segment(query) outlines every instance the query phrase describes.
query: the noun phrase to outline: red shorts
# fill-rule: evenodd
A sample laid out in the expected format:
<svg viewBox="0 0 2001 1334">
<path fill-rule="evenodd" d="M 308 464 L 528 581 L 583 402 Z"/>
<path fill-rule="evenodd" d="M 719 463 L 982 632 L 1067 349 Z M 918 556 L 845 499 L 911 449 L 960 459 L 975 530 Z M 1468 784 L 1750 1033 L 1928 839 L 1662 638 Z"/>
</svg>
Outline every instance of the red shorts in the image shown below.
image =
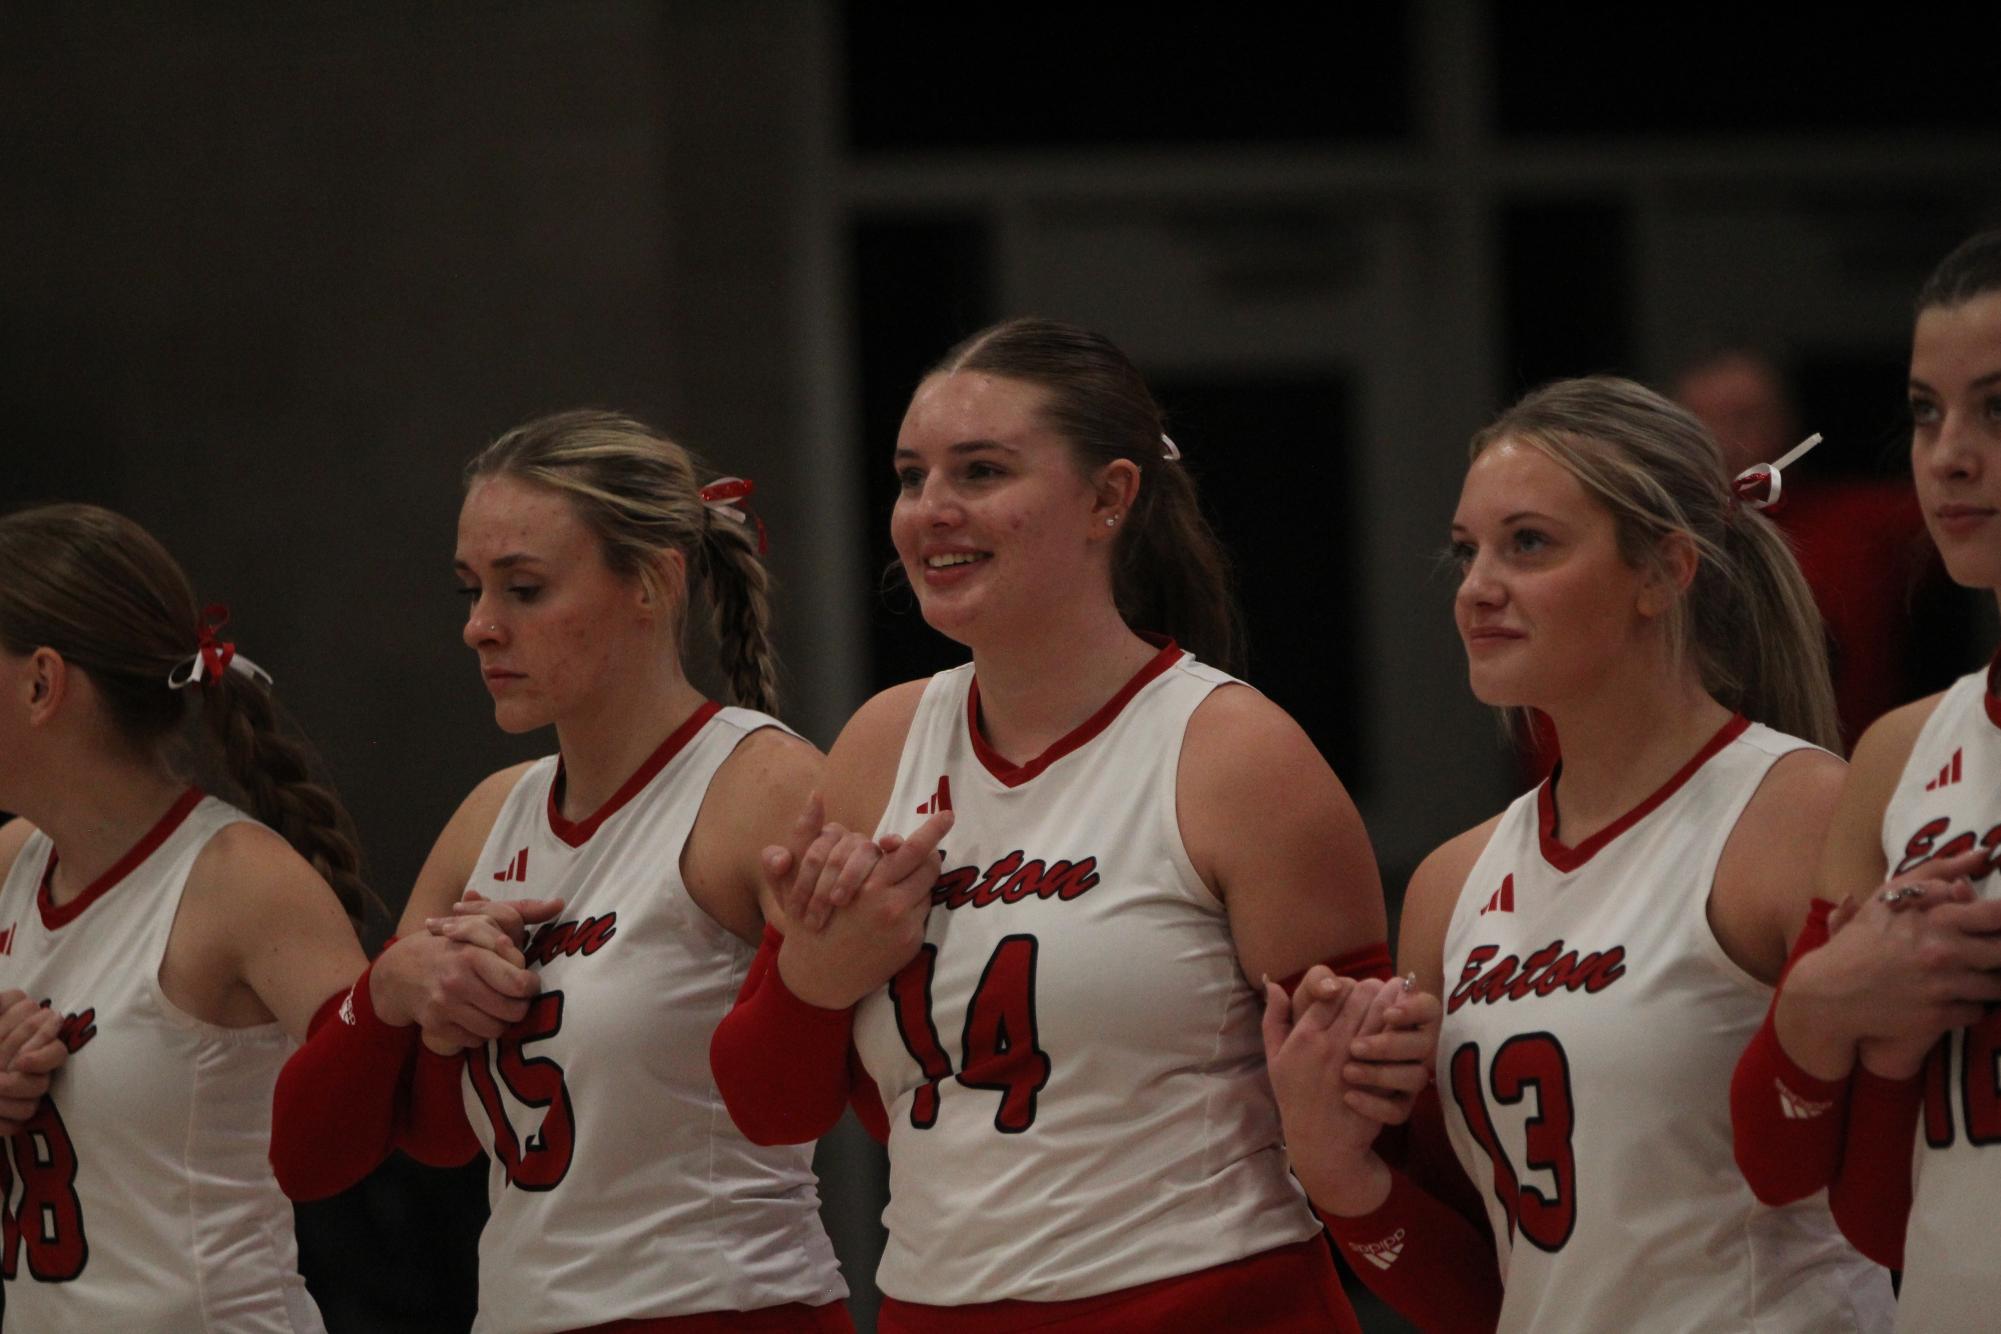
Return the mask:
<svg viewBox="0 0 2001 1334">
<path fill-rule="evenodd" d="M 1005 1334 L 1030 1330 L 1061 1334 L 1156 1334 L 1163 1330 L 1226 1330 L 1248 1334 L 1358 1334 L 1359 1326 L 1345 1296 L 1325 1238 L 1315 1238 L 1202 1271 L 1091 1297 L 1059 1302 L 1000 1301 L 953 1307 L 929 1306 L 885 1297 L 878 1320 L 878 1334 Z"/>
<path fill-rule="evenodd" d="M 627 1319 L 587 1327 L 571 1334 L 854 1334 L 854 1327 L 844 1303 L 836 1302 L 817 1307 L 796 1303 L 744 1312 L 730 1311 L 663 1317 Z"/>
</svg>

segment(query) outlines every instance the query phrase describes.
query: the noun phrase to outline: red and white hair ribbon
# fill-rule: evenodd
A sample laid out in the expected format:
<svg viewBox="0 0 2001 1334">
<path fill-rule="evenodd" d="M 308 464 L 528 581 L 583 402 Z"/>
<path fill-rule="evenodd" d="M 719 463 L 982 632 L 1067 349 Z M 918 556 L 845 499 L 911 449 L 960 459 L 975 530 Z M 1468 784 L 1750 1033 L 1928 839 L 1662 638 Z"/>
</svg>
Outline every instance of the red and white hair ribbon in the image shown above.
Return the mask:
<svg viewBox="0 0 2001 1334">
<path fill-rule="evenodd" d="M 712 515 L 740 524 L 751 523 L 755 525 L 758 539 L 757 552 L 763 556 L 769 552 L 768 532 L 762 520 L 742 502 L 754 492 L 754 483 L 748 479 L 733 477 L 723 477 L 701 488 L 698 496 Z"/>
<path fill-rule="evenodd" d="M 1813 433 L 1774 462 L 1756 464 L 1740 473 L 1733 479 L 1732 490 L 1738 500 L 1754 509 L 1766 510 L 1777 506 L 1781 502 L 1783 487 L 1783 469 L 1796 462 L 1823 440 L 1821 433 Z"/>
<path fill-rule="evenodd" d="M 218 682 L 225 671 L 232 670 L 269 688 L 273 679 L 269 673 L 247 658 L 237 653 L 235 642 L 217 639 L 217 633 L 229 620 L 227 605 L 217 603 L 205 608 L 198 623 L 198 642 L 196 652 L 169 671 L 166 681 L 169 688 L 177 690 L 205 681 Z"/>
</svg>

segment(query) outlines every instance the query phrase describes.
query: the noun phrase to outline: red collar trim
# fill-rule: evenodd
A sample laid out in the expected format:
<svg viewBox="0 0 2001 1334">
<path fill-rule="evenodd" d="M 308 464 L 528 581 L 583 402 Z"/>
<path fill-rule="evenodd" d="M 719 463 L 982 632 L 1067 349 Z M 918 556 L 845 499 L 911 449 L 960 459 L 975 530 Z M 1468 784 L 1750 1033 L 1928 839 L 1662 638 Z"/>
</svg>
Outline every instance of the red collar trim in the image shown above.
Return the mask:
<svg viewBox="0 0 2001 1334">
<path fill-rule="evenodd" d="M 578 847 L 588 841 L 602 824 L 641 791 L 722 708 L 717 702 L 706 700 L 674 730 L 602 806 L 582 821 L 572 822 L 563 817 L 558 807 L 557 798 L 564 772 L 561 759 L 547 796 L 547 818 L 552 833 L 568 846 Z"/>
<path fill-rule="evenodd" d="M 1987 717 L 1994 726 L 2001 729 L 2001 650 L 1997 650 L 1995 657 L 1991 661 L 1988 669 L 1986 688 L 1983 698 L 1983 702 Z"/>
<path fill-rule="evenodd" d="M 1747 730 L 1751 722 L 1741 714 L 1732 716 L 1678 772 L 1638 805 L 1572 849 L 1555 837 L 1556 819 L 1553 790 L 1562 770 L 1561 759 L 1538 790 L 1539 841 L 1543 858 L 1558 871 L 1568 873 L 1586 864 L 1595 854 L 1666 801 L 1710 759 Z"/>
<path fill-rule="evenodd" d="M 999 754 L 985 739 L 980 728 L 979 684 L 975 675 L 967 695 L 967 723 L 974 752 L 987 771 L 1004 786 L 1012 789 L 1030 781 L 1056 761 L 1083 746 L 1105 730 L 1137 693 L 1185 655 L 1171 639 L 1159 641 L 1160 650 L 1095 713 L 1032 759 L 1018 766 Z"/>
<path fill-rule="evenodd" d="M 174 833 L 204 797 L 198 786 L 189 786 L 160 818 L 129 850 L 71 901 L 58 905 L 53 901 L 52 878 L 58 859 L 56 852 L 51 849 L 37 893 L 37 904 L 44 926 L 50 930 L 56 930 L 75 920 L 91 905 L 138 867 Z"/>
</svg>

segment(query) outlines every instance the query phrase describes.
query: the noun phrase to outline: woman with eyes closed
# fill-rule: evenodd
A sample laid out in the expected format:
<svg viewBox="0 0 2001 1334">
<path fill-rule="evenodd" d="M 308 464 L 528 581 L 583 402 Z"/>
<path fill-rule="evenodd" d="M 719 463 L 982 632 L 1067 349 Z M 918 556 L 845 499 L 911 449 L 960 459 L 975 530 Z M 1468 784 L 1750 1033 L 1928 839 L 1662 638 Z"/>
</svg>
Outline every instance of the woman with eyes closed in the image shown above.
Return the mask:
<svg viewBox="0 0 2001 1334">
<path fill-rule="evenodd" d="M 1822 894 L 1843 905 L 1830 941 L 1797 960 L 1767 1026 L 1740 1065 L 1739 1157 L 1763 1195 L 1791 1199 L 1830 1183 L 1834 1213 L 1849 1237 L 1883 1264 L 1904 1269 L 1896 1324 L 1899 1331 L 1991 1328 L 2001 1296 L 1991 1220 L 2001 1169 L 2001 1087 L 1995 1053 L 2001 1046 L 2001 903 L 1994 871 L 2001 821 L 2001 669 L 1990 663 L 1946 690 L 1885 714 L 1859 740 L 1820 869 Z M 1919 292 L 1909 370 L 1912 472 L 1924 519 L 1952 578 L 1966 587 L 2001 589 L 2001 230 L 1970 238 L 1942 262 Z M 1773 1093 L 1824 1111 L 1808 1119 L 1775 1114 Z"/>
<path fill-rule="evenodd" d="M 278 1091 L 273 1157 L 288 1192 L 305 1199 L 348 1186 L 398 1143 L 426 1162 L 456 1163 L 489 1153 L 491 1214 L 480 1239 L 479 1331 L 849 1331 L 844 1288 L 820 1220 L 809 1148 L 756 1147 L 731 1126 L 707 1069 L 709 1035 L 744 980 L 762 924 L 760 851 L 784 832 L 820 774 L 820 755 L 765 712 L 776 693 L 760 529 L 738 505 L 749 485 L 732 478 L 700 487 L 688 453 L 637 421 L 581 410 L 537 420 L 504 435 L 470 463 L 454 564 L 470 605 L 464 631 L 506 732 L 555 726 L 558 754 L 497 773 L 476 788 L 446 826 L 416 882 L 397 939 L 354 985 L 348 1006 L 289 1065 Z M 719 708 L 686 679 L 682 646 L 694 610 L 705 599 L 729 691 L 748 707 Z"/>
<path fill-rule="evenodd" d="M 1296 975 L 1316 962 L 1387 977 L 1383 908 L 1372 854 L 1354 806 L 1301 729 L 1271 702 L 1208 663 L 1232 659 L 1238 639 L 1220 551 L 1144 380 L 1104 337 L 1064 324 L 1020 318 L 986 329 L 951 351 L 915 390 L 896 443 L 892 537 L 927 624 L 971 650 L 969 665 L 887 690 L 862 707 L 830 752 L 825 813 L 811 809 L 769 863 L 791 929 L 769 932 L 746 994 L 716 1034 L 714 1068 L 733 1115 L 758 1142 L 812 1139 L 854 1098 L 888 1117 L 889 1238 L 879 1274 L 883 1331 L 1212 1329 L 1296 1331 L 1355 1328 L 1314 1217 L 1289 1172 L 1261 1055 L 1258 978 Z"/>
<path fill-rule="evenodd" d="M 1812 867 L 1841 781 L 1832 698 L 1814 603 L 1777 529 L 1737 495 L 1717 447 L 1688 413 L 1635 383 L 1608 377 L 1559 382 L 1531 393 L 1476 436 L 1451 535 L 1460 577 L 1454 608 L 1476 697 L 1508 711 L 1541 710 L 1553 723 L 1562 761 L 1544 784 L 1426 858 L 1410 884 L 1400 929 L 1401 965 L 1446 998 L 1438 1050 L 1438 1094 L 1453 1155 L 1482 1198 L 1503 1286 L 1496 1319 L 1504 1331 L 1881 1329 L 1890 1303 L 1886 1278 L 1841 1239 L 1822 1200 L 1771 1209 L 1755 1200 L 1732 1161 L 1729 1080 L 1808 914 Z M 1371 1032 L 1370 995 L 1358 988 L 1319 1040 L 1288 1042 L 1272 1062 L 1290 1139 L 1339 1146 L 1305 1183 L 1343 1244 L 1362 1255 L 1394 1253 L 1394 1268 L 1360 1264 L 1357 1272 L 1421 1322 L 1445 1292 L 1493 1279 L 1474 1272 L 1463 1225 L 1374 1153 L 1367 1102 L 1349 1093 L 1343 1063 L 1320 1052 Z"/>
</svg>

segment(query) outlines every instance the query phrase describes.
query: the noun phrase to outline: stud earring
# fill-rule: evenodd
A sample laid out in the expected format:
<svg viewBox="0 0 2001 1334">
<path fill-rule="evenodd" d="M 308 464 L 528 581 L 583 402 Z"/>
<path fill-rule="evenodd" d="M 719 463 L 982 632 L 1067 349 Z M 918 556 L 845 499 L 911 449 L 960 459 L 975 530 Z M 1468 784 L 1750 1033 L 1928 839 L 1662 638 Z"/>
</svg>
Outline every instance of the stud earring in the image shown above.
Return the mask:
<svg viewBox="0 0 2001 1334">
<path fill-rule="evenodd" d="M 1106 527 L 1115 526 L 1116 522 L 1116 516 L 1110 516 L 1105 519 Z"/>
</svg>

